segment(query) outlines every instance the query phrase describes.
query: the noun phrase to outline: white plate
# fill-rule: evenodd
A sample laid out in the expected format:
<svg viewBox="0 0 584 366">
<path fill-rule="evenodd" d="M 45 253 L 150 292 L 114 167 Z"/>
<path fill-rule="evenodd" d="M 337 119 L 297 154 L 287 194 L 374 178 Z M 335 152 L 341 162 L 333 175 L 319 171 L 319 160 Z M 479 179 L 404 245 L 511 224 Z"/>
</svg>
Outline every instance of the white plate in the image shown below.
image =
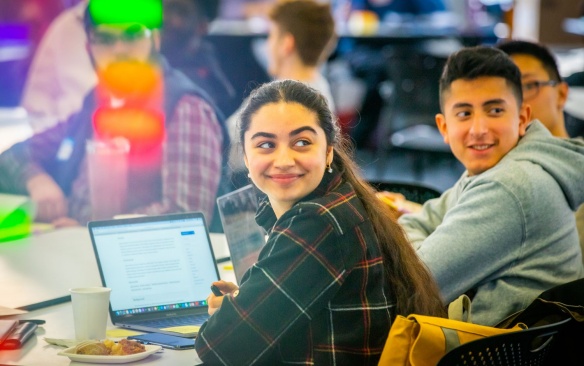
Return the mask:
<svg viewBox="0 0 584 366">
<path fill-rule="evenodd" d="M 73 353 L 75 352 L 75 347 L 68 348 L 57 354 L 63 356 L 69 357 L 73 361 L 89 363 L 94 363 L 115 364 L 126 363 L 141 360 L 161 350 L 162 346 L 152 345 L 145 345 L 146 350 L 144 352 L 128 355 L 119 356 L 115 355 L 86 355 Z"/>
</svg>

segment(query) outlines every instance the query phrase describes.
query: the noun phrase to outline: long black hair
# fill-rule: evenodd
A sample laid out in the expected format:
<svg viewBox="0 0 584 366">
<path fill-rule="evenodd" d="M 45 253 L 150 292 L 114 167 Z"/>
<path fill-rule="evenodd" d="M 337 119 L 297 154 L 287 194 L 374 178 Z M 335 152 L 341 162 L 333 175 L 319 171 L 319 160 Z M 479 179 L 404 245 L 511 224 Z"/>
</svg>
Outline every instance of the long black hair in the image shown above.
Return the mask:
<svg viewBox="0 0 584 366">
<path fill-rule="evenodd" d="M 328 145 L 333 147 L 334 153 L 332 168 L 341 172 L 343 179 L 352 185 L 363 204 L 373 226 L 383 254 L 386 275 L 396 297 L 398 314 L 405 315 L 412 313 L 443 316 L 444 310 L 437 285 L 428 270 L 418 257 L 395 218 L 390 208 L 376 197 L 374 189 L 358 175 L 358 169 L 352 159 L 350 144 L 342 135 L 336 119 L 327 104 L 326 98 L 314 89 L 300 82 L 289 80 L 281 80 L 265 84 L 253 91 L 242 108 L 239 118 L 239 141 L 244 147 L 244 134 L 249 128 L 254 114 L 265 105 L 276 103 L 298 103 L 316 114 L 320 127 L 324 130 Z"/>
</svg>

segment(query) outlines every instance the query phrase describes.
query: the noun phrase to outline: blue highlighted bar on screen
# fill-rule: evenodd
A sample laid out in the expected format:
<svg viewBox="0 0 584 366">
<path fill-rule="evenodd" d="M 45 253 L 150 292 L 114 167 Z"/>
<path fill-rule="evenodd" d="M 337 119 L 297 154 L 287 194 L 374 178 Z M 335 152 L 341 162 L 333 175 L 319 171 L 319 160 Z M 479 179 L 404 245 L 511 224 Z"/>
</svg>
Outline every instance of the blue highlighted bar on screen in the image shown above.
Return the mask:
<svg viewBox="0 0 584 366">
<path fill-rule="evenodd" d="M 181 234 L 182 236 L 189 235 L 194 235 L 195 233 L 195 231 L 193 230 L 191 231 L 182 231 Z"/>
</svg>

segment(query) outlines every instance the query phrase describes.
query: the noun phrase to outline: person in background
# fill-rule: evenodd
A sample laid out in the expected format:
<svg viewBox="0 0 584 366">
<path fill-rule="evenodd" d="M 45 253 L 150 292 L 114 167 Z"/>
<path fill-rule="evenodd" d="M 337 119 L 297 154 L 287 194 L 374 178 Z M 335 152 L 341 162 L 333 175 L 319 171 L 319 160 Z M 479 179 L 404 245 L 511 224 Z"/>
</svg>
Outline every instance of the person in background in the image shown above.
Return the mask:
<svg viewBox="0 0 584 366">
<path fill-rule="evenodd" d="M 509 55 L 521 72 L 524 97 L 525 102 L 530 104 L 532 111 L 532 118 L 540 120 L 554 136 L 565 138 L 569 135 L 565 121 L 564 109 L 568 96 L 569 84 L 562 80 L 555 59 L 549 50 L 543 45 L 526 41 L 514 40 L 501 43 L 497 47 Z M 576 219 L 581 248 L 584 248 L 584 205 L 576 211 Z"/>
<path fill-rule="evenodd" d="M 87 41 L 83 26 L 83 13 L 88 4 L 87 0 L 82 0 L 75 6 L 64 11 L 51 24 L 36 53 L 28 74 L 21 102 L 29 114 L 31 126 L 35 132 L 39 132 L 64 120 L 81 109 L 83 98 L 97 85 L 97 78 L 85 47 Z M 239 105 L 235 99 L 235 90 L 221 69 L 212 45 L 204 41 L 203 37 L 207 34 L 209 22 L 215 18 L 220 1 L 184 0 L 164 0 L 164 22 L 161 34 L 161 52 L 167 59 L 171 66 L 183 72 L 200 87 L 207 92 L 224 115 L 230 115 Z"/>
<path fill-rule="evenodd" d="M 302 82 L 283 80 L 266 84 L 253 91 L 240 112 L 239 139 L 244 148 L 243 158 L 253 183 L 263 194 L 256 216 L 256 222 L 267 231 L 269 236 L 257 262 L 245 273 L 240 287 L 224 281 L 214 282 L 224 295 L 218 296 L 211 294 L 208 299 L 210 318 L 200 329 L 195 346 L 198 355 L 205 364 L 252 364 L 377 365 L 393 318 L 398 314 L 406 315 L 411 313 L 441 315 L 444 310 L 433 280 L 418 258 L 389 211 L 373 194 L 373 189 L 357 176 L 358 170 L 349 156 L 337 122 L 323 95 Z"/>
<path fill-rule="evenodd" d="M 335 42 L 335 27 L 329 4 L 321 4 L 314 0 L 280 0 L 275 2 L 269 13 L 271 25 L 268 36 L 267 45 L 268 74 L 272 77 L 279 80 L 288 79 L 300 81 L 316 89 L 324 95 L 330 108 L 335 111 L 334 102 L 328 82 L 319 69 L 325 61 Z M 244 169 L 241 159 L 242 147 L 237 145 L 236 126 L 238 110 L 227 121 L 230 139 L 234 142 L 230 153 L 229 164 L 233 173 L 231 179 L 237 187 L 249 180 L 240 174 Z"/>
<path fill-rule="evenodd" d="M 275 4 L 268 14 L 271 24 L 267 42 L 268 56 L 268 73 L 277 80 L 290 79 L 303 82 L 321 92 L 326 98 L 331 110 L 335 110 L 334 103 L 328 82 L 320 72 L 320 68 L 334 47 L 335 39 L 335 25 L 329 4 L 321 4 L 314 0 L 279 0 Z"/>
<path fill-rule="evenodd" d="M 236 91 L 221 68 L 215 49 L 212 44 L 205 40 L 204 36 L 208 34 L 209 23 L 216 18 L 220 1 L 216 0 L 163 0 L 164 12 L 164 23 L 161 33 L 161 52 L 166 58 L 171 66 L 183 72 L 192 80 L 210 95 L 223 114 L 227 116 L 234 112 L 240 104 L 236 99 Z"/>
<path fill-rule="evenodd" d="M 441 113 L 436 116 L 436 122 L 445 142 L 449 144 L 453 153 L 466 169 L 458 182 L 438 198 L 425 202 L 420 213 L 403 215 L 398 220 L 420 257 L 434 275 L 446 304 L 466 293 L 472 298 L 473 323 L 494 325 L 508 315 L 524 308 L 544 290 L 583 277 L 584 271 L 573 211 L 584 202 L 584 141 L 554 138 L 541 122 L 531 119 L 531 107 L 523 101 L 520 71 L 510 58 L 500 50 L 489 47 L 463 48 L 449 57 L 440 81 Z"/>
<path fill-rule="evenodd" d="M 538 120 L 545 125 L 552 134 L 557 137 L 569 137 L 566 129 L 564 115 L 564 108 L 568 95 L 568 85 L 562 80 L 554 57 L 545 46 L 527 41 L 513 40 L 498 44 L 497 48 L 506 53 L 518 67 L 521 73 L 524 101 L 530 105 L 532 112 L 532 118 Z"/>
<path fill-rule="evenodd" d="M 122 61 L 130 65 L 158 65 L 162 71 L 164 131 L 146 144 L 130 139 L 127 213 L 158 214 L 191 211 L 202 211 L 208 219 L 212 216 L 215 198 L 221 176 L 223 144 L 227 142 L 217 115 L 217 110 L 205 93 L 182 74 L 170 68 L 159 54 L 159 31 L 137 23 L 119 24 L 95 24 L 89 10 L 85 10 L 84 25 L 87 34 L 89 55 L 101 79 L 100 86 L 108 86 L 107 73 Z M 144 93 L 121 95 L 113 88 L 101 87 L 85 97 L 82 109 L 67 120 L 14 146 L 0 155 L 0 191 L 19 194 L 28 194 L 37 206 L 37 221 L 52 223 L 57 226 L 84 224 L 92 217 L 90 201 L 86 151 L 87 140 L 93 138 L 99 121 L 94 119 L 97 103 L 114 113 L 126 107 L 147 109 L 159 95 Z M 121 77 L 113 82 L 123 88 L 142 85 L 128 73 L 119 73 Z M 130 133 L 131 125 L 123 125 L 116 119 L 115 125 L 120 133 L 124 130 Z M 147 167 L 142 156 L 152 157 Z M 143 131 L 138 123 L 136 131 Z M 136 122 L 123 119 L 124 123 Z"/>
<path fill-rule="evenodd" d="M 64 11 L 52 22 L 44 35 L 36 52 L 27 76 L 21 101 L 21 105 L 27 110 L 31 127 L 36 132 L 40 132 L 66 119 L 81 109 L 84 97 L 97 83 L 97 78 L 85 47 L 87 40 L 83 27 L 83 13 L 87 5 L 87 1 L 83 0 L 75 6 Z"/>
<path fill-rule="evenodd" d="M 320 72 L 320 68 L 326 60 L 336 41 L 334 20 L 331 13 L 330 5 L 326 3 L 322 4 L 314 0 L 279 0 L 274 3 L 269 12 L 270 26 L 267 43 L 267 71 L 270 76 L 279 80 L 288 79 L 300 81 L 320 91 L 325 97 L 330 107 L 334 111 L 334 102 L 328 82 Z M 228 124 L 231 138 L 235 140 L 237 112 L 229 118 Z"/>
<path fill-rule="evenodd" d="M 584 121 L 574 114 L 570 114 L 567 108 L 569 104 L 578 105 L 578 103 L 570 100 L 578 86 L 584 86 L 584 72 L 576 73 L 563 79 L 560 74 L 556 60 L 551 51 L 545 45 L 519 40 L 501 42 L 497 47 L 509 55 L 520 69 L 525 89 L 524 94 L 534 96 L 525 100 L 532 106 L 532 115 L 546 125 L 553 135 L 559 137 L 584 137 Z M 584 106 L 580 109 L 584 111 Z"/>
</svg>

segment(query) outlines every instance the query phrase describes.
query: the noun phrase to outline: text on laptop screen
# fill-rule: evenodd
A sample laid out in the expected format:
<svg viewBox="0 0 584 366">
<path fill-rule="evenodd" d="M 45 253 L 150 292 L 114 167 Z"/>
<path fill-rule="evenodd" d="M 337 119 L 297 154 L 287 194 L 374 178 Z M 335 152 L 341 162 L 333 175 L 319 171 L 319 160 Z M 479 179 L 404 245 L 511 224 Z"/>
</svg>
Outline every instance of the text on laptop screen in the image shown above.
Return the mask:
<svg viewBox="0 0 584 366">
<path fill-rule="evenodd" d="M 205 306 L 211 282 L 218 280 L 210 247 L 203 220 L 199 218 L 185 218 L 165 221 L 134 223 L 93 228 L 93 235 L 106 286 L 112 289 L 110 299 L 112 310 L 119 315 L 125 314 L 171 310 L 178 308 Z"/>
</svg>

